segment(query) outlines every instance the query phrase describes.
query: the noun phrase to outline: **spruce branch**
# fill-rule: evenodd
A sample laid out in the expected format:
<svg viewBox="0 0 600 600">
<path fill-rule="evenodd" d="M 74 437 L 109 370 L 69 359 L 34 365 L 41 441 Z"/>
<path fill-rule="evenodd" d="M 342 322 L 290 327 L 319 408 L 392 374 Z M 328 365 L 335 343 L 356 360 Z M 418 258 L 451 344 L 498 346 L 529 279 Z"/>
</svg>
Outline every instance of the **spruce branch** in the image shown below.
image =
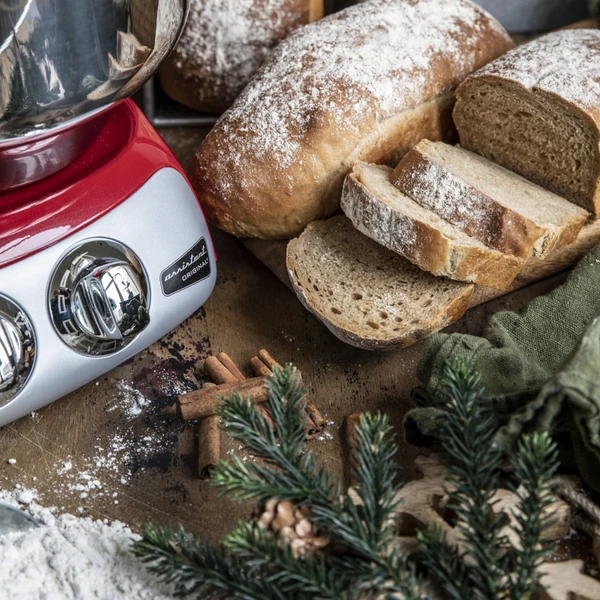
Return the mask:
<svg viewBox="0 0 600 600">
<path fill-rule="evenodd" d="M 257 570 L 261 571 L 268 570 L 273 572 L 269 579 L 285 594 L 301 590 L 310 597 L 321 600 L 340 598 L 349 583 L 348 574 L 338 569 L 332 569 L 323 556 L 299 558 L 295 556 L 289 544 L 284 540 L 277 540 L 255 523 L 241 523 L 234 530 L 225 536 L 223 543 L 226 548 L 253 571 Z"/>
<path fill-rule="evenodd" d="M 340 482 L 325 469 L 311 452 L 303 450 L 305 393 L 292 366 L 275 370 L 268 387 L 267 401 L 277 436 L 247 399 L 235 395 L 218 409 L 223 428 L 262 461 L 245 462 L 235 457 L 215 468 L 212 484 L 234 500 L 289 501 L 310 521 L 315 540 L 331 540 L 320 554 L 299 553 L 298 547 L 307 548 L 305 539 L 286 537 L 277 529 L 264 529 L 257 524 L 239 524 L 217 548 L 184 533 L 148 525 L 142 531 L 142 539 L 135 544 L 135 552 L 161 579 L 176 584 L 183 593 L 195 593 L 198 598 L 243 600 L 318 599 L 421 600 L 428 583 L 405 556 L 395 532 L 394 517 L 398 507 L 400 486 L 396 483 L 397 467 L 394 460 L 397 447 L 388 418 L 380 414 L 362 415 L 352 455 L 357 486 L 342 497 Z M 520 600 L 539 589 L 539 568 L 546 555 L 540 547 L 542 532 L 551 523 L 546 511 L 551 502 L 550 482 L 557 465 L 557 449 L 548 436 L 536 435 L 523 439 L 513 460 L 519 505 L 515 528 L 522 548 L 512 550 L 501 530 L 507 522 L 505 515 L 494 515 L 494 496 L 499 480 L 500 452 L 491 444 L 496 422 L 481 402 L 483 393 L 478 375 L 464 363 L 457 361 L 446 365 L 445 388 L 447 409 L 441 440 L 451 460 L 449 470 L 448 508 L 456 515 L 456 525 L 462 536 L 463 553 L 447 542 L 440 529 L 428 527 L 417 533 L 426 574 L 450 600 Z"/>
<path fill-rule="evenodd" d="M 502 530 L 507 523 L 507 515 L 494 515 L 494 495 L 499 480 L 501 453 L 492 443 L 495 427 L 494 419 L 482 401 L 483 391 L 478 374 L 462 361 L 457 360 L 446 364 L 444 377 L 447 412 L 441 425 L 441 443 L 451 459 L 448 480 L 452 487 L 448 492 L 448 508 L 457 515 L 456 527 L 461 533 L 465 551 L 461 554 L 457 548 L 449 545 L 439 529 L 428 528 L 418 534 L 423 554 L 423 562 L 432 578 L 451 600 L 478 598 L 489 600 L 522 600 L 539 590 L 539 568 L 547 556 L 540 544 L 544 530 L 551 524 L 552 516 L 546 513 L 552 501 L 551 480 L 557 468 L 557 448 L 547 434 L 527 436 L 522 439 L 512 460 L 515 481 L 519 487 L 512 486 L 519 499 L 519 510 L 514 516 L 516 523 L 513 527 L 520 539 L 520 548 L 511 548 Z"/>
<path fill-rule="evenodd" d="M 223 404 L 219 412 L 223 429 L 266 462 L 266 466 L 234 459 L 228 463 L 221 463 L 213 472 L 212 483 L 235 500 L 255 498 L 264 502 L 273 497 L 292 501 L 295 505 L 309 507 L 311 518 L 318 527 L 344 550 L 344 559 L 332 561 L 332 566 L 353 573 L 359 587 L 364 590 L 380 589 L 408 599 L 409 589 L 420 589 L 420 583 L 393 552 L 387 554 L 394 541 L 393 513 L 398 504 L 399 486 L 394 483 L 397 469 L 393 459 L 397 449 L 388 418 L 379 414 L 362 416 L 354 456 L 356 466 L 358 503 L 346 496 L 340 502 L 341 482 L 335 482 L 311 452 L 302 452 L 303 431 L 304 391 L 300 386 L 294 367 L 288 366 L 284 369 L 274 369 L 267 396 L 268 408 L 279 438 L 279 443 L 272 434 L 265 436 L 266 426 L 247 401 L 235 396 Z"/>
<path fill-rule="evenodd" d="M 230 557 L 221 549 L 187 534 L 181 527 L 177 532 L 169 528 L 146 524 L 141 529 L 141 539 L 133 544 L 133 551 L 153 574 L 165 582 L 174 584 L 183 594 L 195 594 L 198 599 L 210 598 L 216 600 L 236 599 L 253 600 L 288 600 L 278 587 L 267 579 L 250 572 L 238 561 Z"/>
<path fill-rule="evenodd" d="M 437 583 L 449 600 L 463 600 L 471 595 L 470 589 L 469 574 L 465 564 L 455 548 L 449 545 L 439 527 L 428 526 L 417 532 L 417 539 L 424 551 L 423 556 L 423 563 L 432 579 Z"/>
<path fill-rule="evenodd" d="M 515 480 L 521 484 L 515 491 L 520 498 L 519 511 L 515 516 L 516 522 L 514 528 L 519 535 L 521 550 L 514 555 L 515 570 L 510 591 L 510 600 L 519 600 L 539 591 L 541 575 L 538 570 L 551 552 L 541 547 L 543 532 L 553 523 L 554 515 L 547 512 L 553 502 L 552 493 L 552 479 L 558 467 L 558 449 L 547 433 L 535 433 L 520 440 L 517 451 L 512 461 Z"/>
<path fill-rule="evenodd" d="M 449 492 L 448 508 L 458 515 L 458 527 L 475 567 L 469 570 L 472 586 L 476 596 L 488 600 L 496 600 L 503 595 L 507 584 L 502 554 L 508 545 L 506 537 L 501 535 L 501 530 L 506 524 L 506 516 L 493 514 L 494 503 L 493 498 L 498 487 L 499 469 L 501 462 L 501 451 L 491 443 L 496 429 L 493 416 L 482 402 L 483 390 L 479 375 L 461 360 L 446 364 L 445 371 L 446 418 L 442 425 L 441 441 L 444 448 L 451 458 L 448 481 L 454 487 Z"/>
<path fill-rule="evenodd" d="M 228 463 L 223 461 L 214 469 L 210 483 L 220 489 L 220 493 L 238 501 L 252 499 L 264 502 L 273 497 L 283 500 L 289 500 L 296 504 L 315 502 L 328 504 L 339 495 L 340 487 L 335 485 L 330 475 L 310 452 L 303 452 L 305 415 L 305 392 L 300 383 L 295 367 L 288 365 L 285 369 L 275 368 L 268 384 L 267 405 L 277 432 L 278 440 L 260 414 L 255 411 L 249 401 L 236 394 L 222 404 L 218 411 L 223 429 L 234 439 L 242 443 L 254 455 L 264 460 L 266 466 L 256 463 L 246 464 L 237 457 Z"/>
</svg>

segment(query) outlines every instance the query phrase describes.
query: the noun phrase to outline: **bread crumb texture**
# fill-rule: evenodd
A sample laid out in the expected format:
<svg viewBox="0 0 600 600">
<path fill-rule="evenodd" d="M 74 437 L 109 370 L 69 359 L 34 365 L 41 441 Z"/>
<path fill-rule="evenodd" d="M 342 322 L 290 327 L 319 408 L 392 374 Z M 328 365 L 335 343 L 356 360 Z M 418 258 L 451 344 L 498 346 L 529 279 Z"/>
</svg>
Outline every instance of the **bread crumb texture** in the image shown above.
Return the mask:
<svg viewBox="0 0 600 600">
<path fill-rule="evenodd" d="M 312 222 L 300 237 L 292 240 L 288 246 L 288 270 L 297 294 L 305 306 L 322 320 L 334 334 L 347 343 L 369 349 L 381 349 L 406 346 L 454 321 L 467 309 L 473 285 L 455 282 L 426 273 L 402 257 L 378 244 L 356 230 L 345 216 L 337 216 L 325 221 Z"/>
</svg>

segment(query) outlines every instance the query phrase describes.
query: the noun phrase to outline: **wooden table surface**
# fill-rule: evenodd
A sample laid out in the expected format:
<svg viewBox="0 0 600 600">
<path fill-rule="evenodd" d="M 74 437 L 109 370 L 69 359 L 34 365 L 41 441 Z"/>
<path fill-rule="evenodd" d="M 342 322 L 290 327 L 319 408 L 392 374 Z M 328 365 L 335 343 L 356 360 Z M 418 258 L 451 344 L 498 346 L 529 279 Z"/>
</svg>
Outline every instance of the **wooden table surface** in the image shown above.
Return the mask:
<svg viewBox="0 0 600 600">
<path fill-rule="evenodd" d="M 399 433 L 401 474 L 407 479 L 413 477 L 412 459 L 420 450 L 404 443 L 401 436 L 401 420 L 410 406 L 410 391 L 417 381 L 415 373 L 423 343 L 393 353 L 379 354 L 358 350 L 337 340 L 324 326 L 304 310 L 293 294 L 236 240 L 214 230 L 214 240 L 219 258 L 217 288 L 203 308 L 161 341 L 98 380 L 30 416 L 2 428 L 0 435 L 0 485 L 7 490 L 19 485 L 37 490 L 40 503 L 78 514 L 120 520 L 134 526 L 150 519 L 165 523 L 181 523 L 191 531 L 214 538 L 250 512 L 250 507 L 217 499 L 215 491 L 197 477 L 196 426 L 164 418 L 158 414 L 180 391 L 194 389 L 203 381 L 197 367 L 209 353 L 228 352 L 242 368 L 258 349 L 265 347 L 281 362 L 293 362 L 301 369 L 311 397 L 331 423 L 326 433 L 308 444 L 331 469 L 341 469 L 339 429 L 343 416 L 351 411 L 380 410 L 388 412 Z M 519 309 L 534 297 L 555 287 L 564 277 L 558 276 L 471 310 L 451 330 L 479 334 L 492 313 L 506 309 Z M 184 129 L 161 131 L 185 167 L 206 132 L 202 130 Z M 241 451 L 223 436 L 222 455 Z"/>
</svg>

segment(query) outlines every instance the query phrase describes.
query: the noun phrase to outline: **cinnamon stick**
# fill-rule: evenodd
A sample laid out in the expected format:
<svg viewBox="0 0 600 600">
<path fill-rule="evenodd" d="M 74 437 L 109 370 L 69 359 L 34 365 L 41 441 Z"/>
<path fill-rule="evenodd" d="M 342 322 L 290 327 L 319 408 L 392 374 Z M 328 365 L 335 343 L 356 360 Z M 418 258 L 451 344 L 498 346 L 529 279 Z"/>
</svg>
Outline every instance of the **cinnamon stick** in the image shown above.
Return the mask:
<svg viewBox="0 0 600 600">
<path fill-rule="evenodd" d="M 246 379 L 244 375 L 230 357 L 226 353 L 222 352 L 217 355 L 217 359 L 227 368 L 229 372 L 241 382 Z"/>
<path fill-rule="evenodd" d="M 216 415 L 212 415 L 206 417 L 201 420 L 199 425 L 198 456 L 198 468 L 200 479 L 209 479 L 211 470 L 217 465 L 220 459 L 220 430 L 219 426 L 220 418 Z"/>
<path fill-rule="evenodd" d="M 280 364 L 276 361 L 268 351 L 264 349 L 258 351 L 257 355 L 260 360 L 272 371 L 274 367 L 282 368 Z"/>
<path fill-rule="evenodd" d="M 256 376 L 263 376 L 267 377 L 271 375 L 273 371 L 261 360 L 256 356 L 251 358 L 249 363 L 251 368 L 253 372 Z"/>
<path fill-rule="evenodd" d="M 306 406 L 307 412 L 315 426 L 318 432 L 323 432 L 326 427 L 326 421 L 320 412 L 317 408 L 311 401 L 307 401 Z"/>
<path fill-rule="evenodd" d="M 360 425 L 360 413 L 354 412 L 345 416 L 343 426 L 344 456 L 344 476 L 346 487 L 352 487 L 357 485 L 356 477 L 354 472 L 357 466 L 354 457 L 354 450 L 356 446 L 357 438 L 358 434 L 357 429 Z"/>
<path fill-rule="evenodd" d="M 233 393 L 238 392 L 244 399 L 248 397 L 253 404 L 265 402 L 267 398 L 267 392 L 266 379 L 263 377 L 255 377 L 242 382 L 238 382 L 219 385 L 215 387 L 209 387 L 205 386 L 201 389 L 187 393 L 178 397 L 179 409 L 184 420 L 201 419 L 213 415 L 223 399 L 230 397 Z"/>
<path fill-rule="evenodd" d="M 306 415 L 306 419 L 304 427 L 305 435 L 307 440 L 313 439 L 320 433 L 316 426 L 309 415 L 305 407 L 302 415 Z"/>
<path fill-rule="evenodd" d="M 209 356 L 204 362 L 204 371 L 216 384 L 236 384 L 239 380 L 225 365 L 214 356 Z"/>
</svg>

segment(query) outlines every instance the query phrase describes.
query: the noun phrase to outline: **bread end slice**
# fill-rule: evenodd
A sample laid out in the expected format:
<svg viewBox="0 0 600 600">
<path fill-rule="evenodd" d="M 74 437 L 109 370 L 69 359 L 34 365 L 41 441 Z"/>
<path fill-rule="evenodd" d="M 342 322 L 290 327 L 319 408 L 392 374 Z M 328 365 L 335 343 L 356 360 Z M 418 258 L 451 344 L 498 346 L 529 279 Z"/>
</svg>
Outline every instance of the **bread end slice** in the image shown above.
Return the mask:
<svg viewBox="0 0 600 600">
<path fill-rule="evenodd" d="M 470 76 L 457 90 L 457 102 L 453 114 L 455 123 L 459 132 L 461 146 L 479 154 L 526 178 L 593 213 L 596 217 L 600 216 L 600 119 L 593 110 L 587 112 L 557 94 L 534 86 L 530 89 L 518 81 L 503 77 L 490 70 Z M 573 81 L 586 82 L 585 77 L 574 73 Z M 545 54 L 539 53 L 540 62 Z M 515 68 L 519 64 L 515 58 Z"/>
<path fill-rule="evenodd" d="M 522 269 L 525 259 L 502 253 L 489 247 L 469 236 L 399 191 L 390 181 L 391 169 L 387 167 L 357 162 L 352 173 L 347 176 L 341 200 L 342 209 L 358 230 L 391 250 L 400 254 L 421 268 L 434 274 L 498 289 L 506 289 Z"/>
<path fill-rule="evenodd" d="M 287 268 L 294 291 L 304 306 L 325 324 L 332 333 L 347 344 L 369 350 L 389 350 L 408 346 L 454 322 L 467 310 L 475 286 L 437 277 L 423 271 L 402 257 L 378 244 L 355 229 L 349 219 L 343 216 L 337 216 L 330 219 L 311 223 L 299 237 L 289 242 L 287 249 Z"/>
</svg>

